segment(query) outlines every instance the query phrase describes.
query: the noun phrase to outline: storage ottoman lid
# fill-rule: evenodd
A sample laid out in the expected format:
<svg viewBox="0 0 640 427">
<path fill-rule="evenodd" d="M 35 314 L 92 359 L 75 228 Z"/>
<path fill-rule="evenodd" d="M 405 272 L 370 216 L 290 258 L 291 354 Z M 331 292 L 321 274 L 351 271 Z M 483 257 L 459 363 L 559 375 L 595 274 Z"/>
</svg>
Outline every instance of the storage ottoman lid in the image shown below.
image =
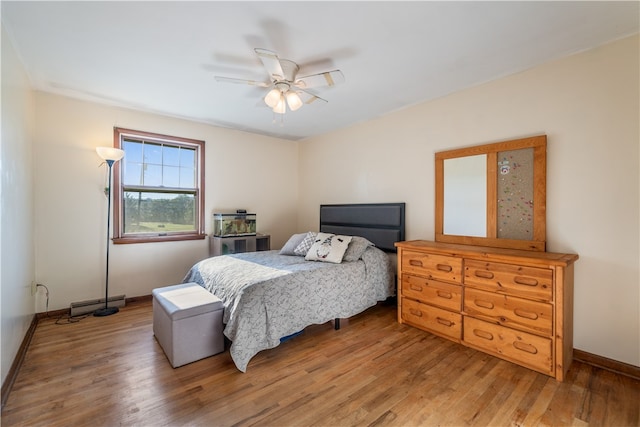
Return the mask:
<svg viewBox="0 0 640 427">
<path fill-rule="evenodd" d="M 223 309 L 223 303 L 219 298 L 206 290 L 196 283 L 186 283 L 177 285 L 154 289 L 152 295 L 166 312 L 173 320 L 177 320 L 209 312 Z"/>
</svg>

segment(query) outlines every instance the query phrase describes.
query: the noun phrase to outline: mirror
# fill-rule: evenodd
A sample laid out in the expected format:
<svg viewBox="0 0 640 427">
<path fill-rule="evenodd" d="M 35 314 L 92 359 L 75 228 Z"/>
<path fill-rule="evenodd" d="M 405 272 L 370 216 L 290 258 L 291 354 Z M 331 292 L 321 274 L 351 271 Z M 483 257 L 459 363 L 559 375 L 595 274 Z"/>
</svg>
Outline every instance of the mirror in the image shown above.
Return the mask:
<svg viewBox="0 0 640 427">
<path fill-rule="evenodd" d="M 444 188 L 444 234 L 486 237 L 486 155 L 471 156 L 448 159 L 444 160 L 444 180 L 447 184 Z"/>
<path fill-rule="evenodd" d="M 545 251 L 546 229 L 546 135 L 532 137 L 441 152 L 435 154 L 436 188 L 436 210 L 435 241 L 538 251 Z"/>
</svg>

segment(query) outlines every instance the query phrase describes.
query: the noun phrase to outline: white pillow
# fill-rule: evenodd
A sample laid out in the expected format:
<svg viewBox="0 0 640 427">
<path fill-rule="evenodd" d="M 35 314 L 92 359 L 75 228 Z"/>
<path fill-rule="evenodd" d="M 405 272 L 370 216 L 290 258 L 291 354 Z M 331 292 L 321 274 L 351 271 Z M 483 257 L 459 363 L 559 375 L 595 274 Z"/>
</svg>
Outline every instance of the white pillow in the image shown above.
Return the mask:
<svg viewBox="0 0 640 427">
<path fill-rule="evenodd" d="M 318 233 L 313 244 L 305 256 L 305 260 L 335 263 L 341 263 L 343 257 L 352 238 L 352 236 L 346 236 L 327 233 Z"/>
<path fill-rule="evenodd" d="M 305 256 L 313 244 L 316 236 L 316 232 L 307 232 L 303 239 L 294 250 L 294 254 L 300 256 Z"/>
</svg>

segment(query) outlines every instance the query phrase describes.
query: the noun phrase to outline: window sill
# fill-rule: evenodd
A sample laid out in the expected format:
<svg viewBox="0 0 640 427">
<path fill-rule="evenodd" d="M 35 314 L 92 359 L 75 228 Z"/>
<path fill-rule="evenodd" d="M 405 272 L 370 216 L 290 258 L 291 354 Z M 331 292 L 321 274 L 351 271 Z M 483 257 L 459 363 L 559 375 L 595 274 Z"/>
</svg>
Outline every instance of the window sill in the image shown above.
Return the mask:
<svg viewBox="0 0 640 427">
<path fill-rule="evenodd" d="M 177 241 L 198 240 L 202 240 L 206 238 L 206 234 L 190 234 L 186 235 L 171 235 L 161 236 L 157 235 L 151 236 L 127 237 L 112 238 L 114 244 L 124 244 L 147 243 Z"/>
</svg>

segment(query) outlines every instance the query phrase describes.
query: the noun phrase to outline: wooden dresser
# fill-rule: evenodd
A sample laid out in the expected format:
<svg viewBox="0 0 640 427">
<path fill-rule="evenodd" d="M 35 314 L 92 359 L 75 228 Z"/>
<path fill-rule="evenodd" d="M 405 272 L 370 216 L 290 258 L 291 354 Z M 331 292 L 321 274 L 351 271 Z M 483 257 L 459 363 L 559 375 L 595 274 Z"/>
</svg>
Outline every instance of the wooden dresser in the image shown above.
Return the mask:
<svg viewBox="0 0 640 427">
<path fill-rule="evenodd" d="M 395 243 L 398 250 L 398 321 L 424 330 L 556 378 L 562 382 L 572 360 L 573 342 L 573 265 L 579 255 L 504 249 L 441 243 L 417 240 Z"/>
</svg>

